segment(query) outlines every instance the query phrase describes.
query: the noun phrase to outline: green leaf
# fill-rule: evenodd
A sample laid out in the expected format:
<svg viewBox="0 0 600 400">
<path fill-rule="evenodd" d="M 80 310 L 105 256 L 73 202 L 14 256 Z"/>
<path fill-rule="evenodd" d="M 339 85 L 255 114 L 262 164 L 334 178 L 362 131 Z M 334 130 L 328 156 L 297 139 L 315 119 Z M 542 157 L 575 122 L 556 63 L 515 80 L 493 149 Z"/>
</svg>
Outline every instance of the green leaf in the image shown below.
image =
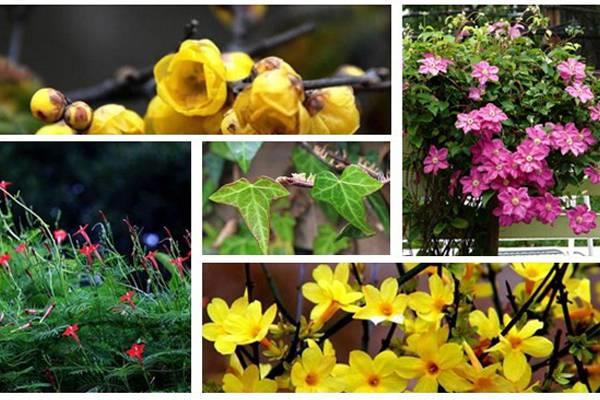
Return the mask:
<svg viewBox="0 0 600 400">
<path fill-rule="evenodd" d="M 328 224 L 324 224 L 319 226 L 317 235 L 315 237 L 313 243 L 313 253 L 316 255 L 333 255 L 349 247 L 350 241 L 347 237 L 339 238 L 338 240 L 338 235 L 334 227 Z"/>
<path fill-rule="evenodd" d="M 270 254 L 281 255 L 294 255 L 294 240 L 295 236 L 294 231 L 296 221 L 288 211 L 284 213 L 275 213 L 271 215 L 272 219 L 271 224 L 274 237 L 270 245 Z"/>
<path fill-rule="evenodd" d="M 210 151 L 215 154 L 224 159 L 231 161 L 235 161 L 235 159 L 229 148 L 225 142 L 212 142 L 210 145 Z"/>
<path fill-rule="evenodd" d="M 375 192 L 383 186 L 382 183 L 370 176 L 359 167 L 354 164 L 344 170 L 340 178 L 330 171 L 322 172 L 316 175 L 314 187 L 311 190 L 311 195 L 317 200 L 323 201 L 332 205 L 339 214 L 347 221 L 367 235 L 371 235 L 375 233 L 369 226 L 366 221 L 366 215 L 364 202 L 364 198 L 370 194 Z"/>
<path fill-rule="evenodd" d="M 375 214 L 383 226 L 383 230 L 386 232 L 390 232 L 390 210 L 381 193 L 375 192 L 367 198 Z"/>
<path fill-rule="evenodd" d="M 338 232 L 337 238 L 339 239 L 343 238 L 358 239 L 362 239 L 366 238 L 370 236 L 370 234 L 366 234 L 362 231 L 349 223 L 344 225 L 339 233 Z"/>
<path fill-rule="evenodd" d="M 261 251 L 256 240 L 250 235 L 236 234 L 238 235 L 233 235 L 225 239 L 219 249 L 219 255 L 260 255 Z"/>
<path fill-rule="evenodd" d="M 226 204 L 237 208 L 246 224 L 257 241 L 263 255 L 268 253 L 268 247 L 270 232 L 270 205 L 273 200 L 289 195 L 288 190 L 280 184 L 267 177 L 260 177 L 253 183 L 244 178 L 223 186 L 208 198 L 215 203 Z"/>
<path fill-rule="evenodd" d="M 248 172 L 250 165 L 253 159 L 261 147 L 263 142 L 227 142 L 226 144 L 233 158 L 237 163 L 240 167 L 243 172 L 246 173 Z"/>
<path fill-rule="evenodd" d="M 433 232 L 435 236 L 439 236 L 445 229 L 447 226 L 447 224 L 443 222 L 439 222 L 441 223 L 436 224 L 435 228 L 434 226 Z"/>
<path fill-rule="evenodd" d="M 457 229 L 465 229 L 469 226 L 469 222 L 466 220 L 462 218 L 456 218 L 451 221 L 451 225 Z"/>
<path fill-rule="evenodd" d="M 328 171 L 329 167 L 323 162 L 315 156 L 303 148 L 299 146 L 295 146 L 292 151 L 292 160 L 294 167 L 298 173 L 302 173 L 311 174 L 315 175 L 321 172 Z"/>
</svg>

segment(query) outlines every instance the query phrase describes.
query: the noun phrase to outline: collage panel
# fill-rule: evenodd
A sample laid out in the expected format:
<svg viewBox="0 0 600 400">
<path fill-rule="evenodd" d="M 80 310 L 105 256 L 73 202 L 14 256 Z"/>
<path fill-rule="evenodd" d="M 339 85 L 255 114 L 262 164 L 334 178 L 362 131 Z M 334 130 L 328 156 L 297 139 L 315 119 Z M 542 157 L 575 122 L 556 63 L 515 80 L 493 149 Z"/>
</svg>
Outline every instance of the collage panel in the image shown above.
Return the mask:
<svg viewBox="0 0 600 400">
<path fill-rule="evenodd" d="M 9 22 L 0 26 L 0 43 L 8 43 L 7 54 L 0 58 L 2 112 L 0 116 L 0 133 L 54 135 L 95 134 L 391 134 L 391 5 L 281 5 L 249 4 L 245 5 L 26 5 L 1 6 L 0 12 Z"/>
<path fill-rule="evenodd" d="M 0 326 L 0 392 L 15 393 L 191 392 L 192 375 L 191 366 L 191 143 L 89 142 L 4 142 L 0 144 Z"/>
<path fill-rule="evenodd" d="M 281 255 L 390 254 L 390 143 L 378 142 L 228 142 L 204 142 L 203 156 L 203 255 Z"/>
<path fill-rule="evenodd" d="M 543 5 L 473 5 L 403 5 L 403 178 L 403 233 L 404 255 L 457 256 L 591 256 L 599 254 L 600 234 L 597 215 L 600 208 L 600 113 L 596 97 L 600 89 L 597 72 L 599 63 L 598 40 L 594 33 L 598 24 L 599 6 Z"/>
<path fill-rule="evenodd" d="M 286 393 L 345 392 L 374 393 L 427 392 L 515 392 L 586 393 L 598 390 L 598 345 L 599 263 L 516 263 L 460 263 L 417 264 L 341 263 L 336 265 L 293 263 L 205 264 L 203 268 L 203 393 L 273 392 Z"/>
</svg>

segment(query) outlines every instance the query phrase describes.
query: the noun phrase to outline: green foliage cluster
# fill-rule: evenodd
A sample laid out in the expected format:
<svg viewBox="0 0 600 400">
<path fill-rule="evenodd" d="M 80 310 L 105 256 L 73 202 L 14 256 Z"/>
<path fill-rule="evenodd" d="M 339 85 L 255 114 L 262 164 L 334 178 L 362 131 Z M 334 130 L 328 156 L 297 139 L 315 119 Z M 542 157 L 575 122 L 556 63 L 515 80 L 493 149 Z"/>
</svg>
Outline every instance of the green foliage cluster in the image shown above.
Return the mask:
<svg viewBox="0 0 600 400">
<path fill-rule="evenodd" d="M 214 142 L 204 157 L 203 213 L 211 218 L 204 224 L 204 245 L 206 254 L 217 252 L 221 254 L 295 254 L 297 247 L 295 241 L 295 230 L 299 216 L 294 214 L 295 202 L 298 196 L 290 195 L 287 185 L 272 177 L 260 177 L 253 182 L 243 177 L 220 187 L 225 170 L 234 165 L 246 174 L 253 159 L 259 153 L 262 143 L 257 142 Z M 350 248 L 351 241 L 379 234 L 386 234 L 389 230 L 389 207 L 380 191 L 384 185 L 384 176 L 376 179 L 364 169 L 365 164 L 383 171 L 376 153 L 361 154 L 359 144 L 339 144 L 337 150 L 344 150 L 349 163 L 343 168 L 337 168 L 328 162 L 328 152 L 320 156 L 300 145 L 295 146 L 290 155 L 291 179 L 299 182 L 309 197 L 309 201 L 322 209 L 328 219 L 327 223 L 320 225 L 311 249 L 307 250 L 314 254 L 335 254 Z M 214 211 L 215 203 L 236 207 L 241 217 L 236 232 L 229 232 L 225 239 L 219 237 L 225 221 L 219 220 Z M 368 224 L 367 212 L 374 215 L 379 222 L 377 230 Z"/>
<path fill-rule="evenodd" d="M 134 249 L 130 257 L 117 252 L 113 243 L 111 226 L 105 221 L 87 229 L 97 231 L 99 238 L 97 252 L 92 252 L 90 260 L 84 253 L 84 244 L 80 235 L 73 235 L 58 244 L 47 224 L 17 197 L 1 194 L 0 233 L 0 392 L 147 392 L 154 391 L 187 392 L 191 391 L 191 284 L 189 274 L 179 270 L 173 260 L 181 256 L 176 240 L 165 241 L 165 248 L 155 254 L 156 266 L 145 257 L 147 253 L 138 240 L 139 229 L 131 226 L 130 231 Z M 128 355 L 127 351 L 135 344 L 145 344 L 142 362 Z M 13 213 L 14 209 L 25 209 L 26 222 L 15 224 Z M 73 324 L 78 324 L 79 345 L 73 337 L 63 334 Z M 128 292 L 132 295 L 130 303 L 120 298 Z"/>
</svg>

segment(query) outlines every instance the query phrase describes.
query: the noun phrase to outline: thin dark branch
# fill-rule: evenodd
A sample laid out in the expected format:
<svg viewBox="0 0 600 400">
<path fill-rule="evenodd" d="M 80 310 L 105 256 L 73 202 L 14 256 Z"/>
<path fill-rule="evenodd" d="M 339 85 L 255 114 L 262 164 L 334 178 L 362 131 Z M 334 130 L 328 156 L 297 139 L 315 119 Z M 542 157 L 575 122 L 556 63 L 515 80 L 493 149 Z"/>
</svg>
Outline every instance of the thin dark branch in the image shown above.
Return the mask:
<svg viewBox="0 0 600 400">
<path fill-rule="evenodd" d="M 512 309 L 514 313 L 518 312 L 518 305 L 517 305 L 515 297 L 512 291 L 512 289 L 508 281 L 505 281 L 505 285 L 507 292 L 507 298 Z M 498 314 L 501 316 L 502 314 L 503 313 Z"/>
<path fill-rule="evenodd" d="M 351 263 L 351 267 L 353 272 L 353 274 L 359 285 L 362 286 L 363 284 L 360 274 L 356 265 L 356 263 Z"/>
<path fill-rule="evenodd" d="M 396 329 L 397 328 L 397 324 L 393 323 L 390 327 L 386 336 L 382 342 L 381 346 L 380 351 L 381 352 L 389 348 L 390 345 Z"/>
<path fill-rule="evenodd" d="M 492 288 L 492 298 L 495 310 L 497 314 L 501 317 L 503 313 L 501 304 L 499 296 L 497 284 L 496 279 L 496 272 L 493 268 L 491 264 L 487 264 L 487 278 Z"/>
<path fill-rule="evenodd" d="M 243 347 L 239 346 L 237 346 L 235 350 L 235 352 L 240 362 L 241 366 L 245 369 L 247 366 L 245 356 L 247 356 L 249 360 L 250 359 L 251 359 L 250 355 L 247 352 Z"/>
<path fill-rule="evenodd" d="M 448 323 L 448 327 L 449 337 L 452 337 L 452 332 L 456 326 L 458 319 L 460 304 L 461 295 L 460 290 L 460 282 L 452 273 L 452 279 L 453 277 L 455 287 L 454 288 L 454 296 L 453 307 L 454 311 Z"/>
<path fill-rule="evenodd" d="M 544 381 L 544 385 L 547 390 L 549 389 L 553 379 L 553 375 L 556 368 L 558 364 L 560 357 L 559 353 L 560 349 L 559 349 L 562 332 L 559 328 L 555 334 L 553 352 L 550 358 L 549 363 L 549 367 L 546 375 Z"/>
<path fill-rule="evenodd" d="M 249 55 L 254 56 L 262 54 L 265 52 L 294 40 L 301 36 L 303 36 L 312 32 L 316 29 L 316 24 L 312 22 L 308 22 L 280 33 L 261 40 L 254 44 L 247 46 L 245 50 Z"/>
<path fill-rule="evenodd" d="M 270 272 L 264 263 L 261 263 L 261 268 L 267 280 L 269 286 L 273 295 L 275 302 L 279 310 L 285 319 L 292 324 L 296 324 L 297 321 L 294 318 L 284 305 L 279 289 L 276 284 Z"/>
<path fill-rule="evenodd" d="M 401 263 L 396 263 L 396 267 L 398 274 L 398 276 L 402 276 L 406 272 L 403 264 Z"/>
<path fill-rule="evenodd" d="M 31 6 L 23 5 L 14 5 L 9 7 L 8 11 L 11 27 L 9 41 L 7 52 L 7 59 L 14 64 L 19 64 L 21 52 L 23 45 L 23 40 L 25 29 L 25 24 L 31 10 Z"/>
<path fill-rule="evenodd" d="M 369 320 L 363 320 L 362 323 L 363 334 L 361 340 L 361 348 L 364 352 L 368 352 L 368 348 L 370 340 L 370 324 Z"/>
<path fill-rule="evenodd" d="M 250 263 L 245 263 L 244 267 L 245 273 L 245 279 L 246 277 L 245 285 L 247 292 L 248 298 L 251 302 L 253 299 L 253 290 L 255 285 L 254 284 L 252 280 L 251 273 Z"/>
</svg>

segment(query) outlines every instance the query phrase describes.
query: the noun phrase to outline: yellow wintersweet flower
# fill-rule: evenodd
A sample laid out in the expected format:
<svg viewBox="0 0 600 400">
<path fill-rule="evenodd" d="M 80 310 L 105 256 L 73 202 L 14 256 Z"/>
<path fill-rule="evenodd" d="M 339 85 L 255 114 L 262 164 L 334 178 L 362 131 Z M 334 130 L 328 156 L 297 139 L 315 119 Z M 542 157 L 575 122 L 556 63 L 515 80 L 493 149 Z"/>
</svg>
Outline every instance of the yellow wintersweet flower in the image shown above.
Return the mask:
<svg viewBox="0 0 600 400">
<path fill-rule="evenodd" d="M 207 313 L 212 322 L 203 325 L 202 334 L 204 338 L 215 343 L 215 347 L 218 352 L 222 354 L 232 354 L 235 350 L 236 344 L 231 338 L 225 326 L 225 322 L 230 315 L 235 314 L 244 314 L 248 306 L 248 299 L 246 293 L 244 296 L 235 300 L 230 308 L 222 298 L 213 298 L 207 307 Z"/>
<path fill-rule="evenodd" d="M 354 314 L 353 318 L 358 319 L 369 320 L 376 324 L 385 321 L 393 322 L 399 324 L 404 321 L 404 312 L 407 306 L 408 298 L 407 294 L 398 294 L 398 283 L 396 279 L 391 277 L 384 280 L 381 285 L 379 290 L 371 285 L 366 285 L 362 288 L 366 304 L 362 307 Z"/>
<path fill-rule="evenodd" d="M 529 321 L 520 329 L 515 326 L 512 327 L 506 336 L 500 336 L 500 342 L 485 351 L 488 352 L 499 352 L 504 356 L 503 365 L 504 374 L 510 381 L 515 382 L 519 381 L 531 368 L 527 361 L 526 354 L 536 357 L 546 357 L 553 351 L 553 345 L 551 341 L 544 337 L 538 336 L 534 336 L 537 331 L 543 327 L 543 322 L 534 319 Z M 505 325 L 510 321 L 510 317 L 505 314 L 504 321 Z"/>
<path fill-rule="evenodd" d="M 225 65 L 226 73 L 226 81 L 238 81 L 243 79 L 249 76 L 252 71 L 253 65 L 254 67 L 254 62 L 251 57 L 247 54 L 243 52 L 230 52 L 226 53 L 223 53 L 221 57 Z"/>
<path fill-rule="evenodd" d="M 438 321 L 442 319 L 444 314 L 443 311 L 446 306 L 451 305 L 454 299 L 454 285 L 452 281 L 448 284 L 444 284 L 443 280 L 436 274 L 430 276 L 428 281 L 429 285 L 430 294 L 420 291 L 409 294 L 409 307 L 416 311 L 419 317 L 428 321 Z"/>
<path fill-rule="evenodd" d="M 277 383 L 271 379 L 261 379 L 259 368 L 253 364 L 244 369 L 241 375 L 232 373 L 226 373 L 223 379 L 223 390 L 227 393 L 275 393 L 277 390 Z"/>
<path fill-rule="evenodd" d="M 302 107 L 300 109 L 300 117 L 299 134 L 352 134 L 356 132 L 360 125 L 360 115 L 356 105 L 356 101 L 352 87 L 346 86 L 340 86 L 314 90 L 308 93 Z"/>
<path fill-rule="evenodd" d="M 368 392 L 373 393 L 396 392 L 404 391 L 407 385 L 407 381 L 403 379 L 396 373 L 396 369 L 398 358 L 392 351 L 388 350 L 381 352 L 373 359 L 366 353 L 362 351 L 356 350 L 350 353 L 349 360 L 349 365 L 345 367 L 343 373 L 339 376 L 346 383 L 346 391 L 351 392 Z"/>
<path fill-rule="evenodd" d="M 466 342 L 463 342 L 463 347 L 470 361 L 470 364 L 466 364 L 460 369 L 459 374 L 465 377 L 472 385 L 471 391 L 480 393 L 491 392 L 508 392 L 512 390 L 512 383 L 499 374 L 500 364 L 496 363 L 483 367 L 473 350 Z"/>
<path fill-rule="evenodd" d="M 223 113 L 220 111 L 213 115 L 207 116 L 187 116 L 178 112 L 162 100 L 159 96 L 155 96 L 149 104 L 144 118 L 146 130 L 146 133 L 165 134 L 183 134 L 187 133 L 204 134 L 219 134 Z"/>
<path fill-rule="evenodd" d="M 448 331 L 440 330 L 418 335 L 412 335 L 407 340 L 408 346 L 417 356 L 402 356 L 398 358 L 397 371 L 400 376 L 407 379 L 418 379 L 413 391 L 418 392 L 437 392 L 439 384 L 447 391 L 457 391 L 462 392 L 471 390 L 472 386 L 466 379 L 458 375 L 455 370 L 462 367 L 465 363 L 463 352 L 461 346 L 455 343 L 441 343 L 441 337 L 439 332 L 444 332 L 445 337 Z"/>
<path fill-rule="evenodd" d="M 154 75 L 159 96 L 179 113 L 190 116 L 204 116 L 216 114 L 223 106 L 227 98 L 226 69 L 219 49 L 213 42 L 207 39 L 201 40 L 187 40 L 182 42 L 177 53 L 167 55 L 157 62 L 154 68 Z"/>
<path fill-rule="evenodd" d="M 258 133 L 249 123 L 245 117 L 247 111 L 250 107 L 250 100 L 251 92 L 247 87 L 237 97 L 234 104 L 235 108 L 232 108 L 226 111 L 221 122 L 221 133 L 226 134 L 254 134 Z M 240 112 L 236 112 L 236 108 Z"/>
<path fill-rule="evenodd" d="M 296 392 L 307 392 L 311 393 L 322 392 L 339 392 L 342 388 L 341 382 L 332 375 L 336 364 L 336 359 L 335 354 L 331 354 L 331 346 L 329 343 L 329 348 L 322 351 L 314 341 L 309 341 L 309 347 L 304 350 L 300 358 L 292 365 L 291 374 L 291 382 L 294 387 Z"/>
<path fill-rule="evenodd" d="M 120 105 L 114 104 L 108 104 L 100 107 L 94 111 L 92 123 L 88 131 L 89 134 L 140 134 L 144 133 L 144 122 L 138 114 Z"/>
<path fill-rule="evenodd" d="M 71 135 L 76 134 L 76 131 L 69 126 L 62 120 L 61 121 L 41 127 L 36 133 L 38 135 Z"/>
<path fill-rule="evenodd" d="M 349 266 L 346 262 L 336 265 L 335 272 L 327 265 L 320 265 L 314 269 L 312 275 L 315 282 L 311 282 L 305 283 L 302 287 L 302 292 L 304 297 L 316 305 L 311 311 L 310 318 L 315 324 L 314 328 L 318 329 L 334 315 L 340 309 L 348 312 L 352 312 L 356 311 L 357 307 L 354 303 L 363 297 L 363 293 L 354 291 L 348 284 L 349 274 Z"/>
<path fill-rule="evenodd" d="M 475 310 L 469 314 L 469 324 L 476 329 L 481 339 L 492 339 L 500 335 L 501 330 L 499 318 L 495 310 L 492 307 L 488 308 L 487 316 L 480 310 Z"/>
</svg>

